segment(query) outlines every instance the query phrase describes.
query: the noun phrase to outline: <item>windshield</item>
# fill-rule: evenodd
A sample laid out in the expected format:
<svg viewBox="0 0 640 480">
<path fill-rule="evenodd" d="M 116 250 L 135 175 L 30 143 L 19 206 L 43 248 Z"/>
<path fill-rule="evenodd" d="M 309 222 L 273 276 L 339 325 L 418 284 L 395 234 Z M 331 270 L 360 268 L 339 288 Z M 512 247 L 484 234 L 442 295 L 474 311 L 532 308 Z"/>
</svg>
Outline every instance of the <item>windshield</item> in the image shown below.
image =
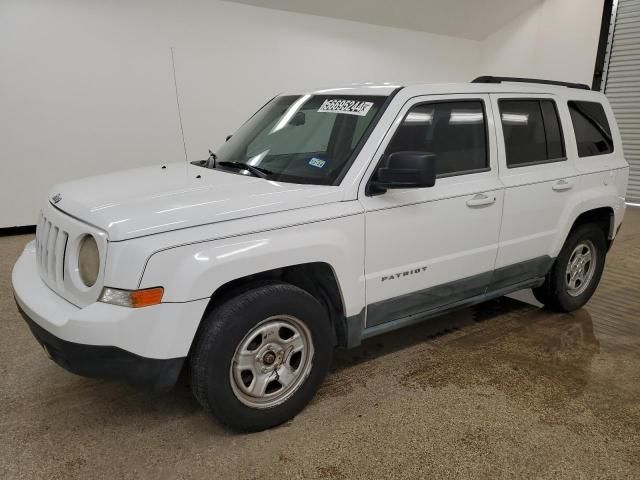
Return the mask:
<svg viewBox="0 0 640 480">
<path fill-rule="evenodd" d="M 276 97 L 261 109 L 234 134 L 216 153 L 218 165 L 222 162 L 239 162 L 256 167 L 266 172 L 268 180 L 326 185 L 334 184 L 349 166 L 352 155 L 386 98 L 381 96 L 366 96 L 294 95 Z"/>
</svg>

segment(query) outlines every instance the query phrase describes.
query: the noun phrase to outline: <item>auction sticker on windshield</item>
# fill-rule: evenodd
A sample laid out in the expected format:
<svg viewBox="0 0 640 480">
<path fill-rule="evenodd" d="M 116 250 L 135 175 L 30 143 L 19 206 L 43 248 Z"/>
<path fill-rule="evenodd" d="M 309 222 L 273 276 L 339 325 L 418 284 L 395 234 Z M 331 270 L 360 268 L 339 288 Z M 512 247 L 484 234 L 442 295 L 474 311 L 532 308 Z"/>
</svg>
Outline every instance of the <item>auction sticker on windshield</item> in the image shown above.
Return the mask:
<svg viewBox="0 0 640 480">
<path fill-rule="evenodd" d="M 373 104 L 372 102 L 368 102 L 356 100 L 336 99 L 327 99 L 322 104 L 318 110 L 318 112 L 322 112 L 366 116 Z"/>
<path fill-rule="evenodd" d="M 327 161 L 314 157 L 310 159 L 311 160 L 307 163 L 310 165 L 319 168 L 323 168 Z"/>
</svg>

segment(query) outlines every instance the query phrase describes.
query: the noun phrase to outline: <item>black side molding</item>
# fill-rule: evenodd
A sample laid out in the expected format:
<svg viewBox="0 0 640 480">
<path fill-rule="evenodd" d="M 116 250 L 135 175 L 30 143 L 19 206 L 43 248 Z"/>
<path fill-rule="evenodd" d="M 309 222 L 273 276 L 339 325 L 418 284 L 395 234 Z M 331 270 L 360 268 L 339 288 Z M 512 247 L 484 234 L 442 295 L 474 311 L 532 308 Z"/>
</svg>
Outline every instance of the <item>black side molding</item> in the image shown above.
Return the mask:
<svg viewBox="0 0 640 480">
<path fill-rule="evenodd" d="M 590 90 L 590 88 L 587 84 L 557 81 L 544 79 L 539 79 L 520 77 L 485 76 L 481 76 L 474 79 L 471 83 L 491 83 L 495 84 L 505 82 L 530 83 L 553 85 L 586 90 Z"/>
<path fill-rule="evenodd" d="M 462 279 L 402 295 L 370 304 L 358 314 L 350 317 L 344 317 L 338 326 L 338 345 L 348 348 L 356 347 L 364 339 L 423 321 L 430 318 L 461 308 L 472 306 L 522 289 L 540 286 L 556 259 L 548 256 L 541 256 L 535 258 Z"/>
</svg>

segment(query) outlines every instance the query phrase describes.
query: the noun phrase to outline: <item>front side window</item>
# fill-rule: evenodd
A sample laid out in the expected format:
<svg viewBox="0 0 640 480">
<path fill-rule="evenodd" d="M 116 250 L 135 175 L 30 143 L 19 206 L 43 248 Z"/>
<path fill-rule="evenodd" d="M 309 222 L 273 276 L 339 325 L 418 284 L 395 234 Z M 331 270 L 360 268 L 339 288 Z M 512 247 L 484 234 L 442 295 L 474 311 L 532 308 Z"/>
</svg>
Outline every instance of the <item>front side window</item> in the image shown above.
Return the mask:
<svg viewBox="0 0 640 480">
<path fill-rule="evenodd" d="M 435 154 L 436 175 L 441 177 L 480 171 L 489 169 L 485 115 L 482 101 L 463 101 L 439 102 L 420 104 L 411 108 L 406 115 L 387 148 L 385 155 L 401 151 L 411 151 L 431 153 Z"/>
<path fill-rule="evenodd" d="M 596 102 L 570 101 L 568 105 L 576 138 L 578 153 L 579 157 L 584 157 L 607 154 L 613 152 L 613 142 L 610 127 L 604 110 L 601 104 Z"/>
<path fill-rule="evenodd" d="M 358 145 L 365 140 L 365 136 L 386 98 L 382 96 L 367 96 L 294 95 L 276 97 L 244 124 L 217 152 L 217 165 L 226 162 L 238 162 L 256 167 L 266 173 L 269 180 L 326 185 L 334 184 L 348 167 Z"/>
<path fill-rule="evenodd" d="M 507 167 L 511 168 L 564 160 L 565 156 L 564 143 L 560 123 L 555 104 L 552 100 L 524 99 L 499 100 L 499 107 L 505 146 Z"/>
</svg>

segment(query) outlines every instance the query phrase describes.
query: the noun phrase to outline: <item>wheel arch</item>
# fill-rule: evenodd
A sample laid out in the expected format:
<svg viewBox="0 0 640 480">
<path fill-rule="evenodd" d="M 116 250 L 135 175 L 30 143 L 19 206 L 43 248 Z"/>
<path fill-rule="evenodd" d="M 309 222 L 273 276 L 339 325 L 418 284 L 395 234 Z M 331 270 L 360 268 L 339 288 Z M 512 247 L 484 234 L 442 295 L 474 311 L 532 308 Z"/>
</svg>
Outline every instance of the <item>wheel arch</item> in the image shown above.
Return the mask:
<svg viewBox="0 0 640 480">
<path fill-rule="evenodd" d="M 551 258 L 556 258 L 560 253 L 570 234 L 579 226 L 588 223 L 594 223 L 601 229 L 605 237 L 607 245 L 607 251 L 610 247 L 617 230 L 621 222 L 622 216 L 618 208 L 612 206 L 610 202 L 604 201 L 604 198 L 599 201 L 581 202 L 577 204 L 560 219 L 560 223 L 561 227 L 557 230 L 555 241 L 549 253 Z"/>
<path fill-rule="evenodd" d="M 234 297 L 253 288 L 273 282 L 284 282 L 295 286 L 307 292 L 319 301 L 327 312 L 334 336 L 333 343 L 340 346 L 345 346 L 347 342 L 345 304 L 342 290 L 335 270 L 328 262 L 313 262 L 291 265 L 263 271 L 230 280 L 216 288 L 212 293 L 203 315 L 203 319 L 217 306 Z M 198 329 L 198 333 L 202 325 L 202 318 Z"/>
<path fill-rule="evenodd" d="M 585 211 L 579 214 L 575 219 L 565 238 L 565 242 L 569 234 L 579 226 L 590 223 L 598 226 L 602 231 L 605 237 L 608 251 L 611 246 L 615 233 L 615 216 L 613 208 L 609 206 L 604 206 Z"/>
</svg>

